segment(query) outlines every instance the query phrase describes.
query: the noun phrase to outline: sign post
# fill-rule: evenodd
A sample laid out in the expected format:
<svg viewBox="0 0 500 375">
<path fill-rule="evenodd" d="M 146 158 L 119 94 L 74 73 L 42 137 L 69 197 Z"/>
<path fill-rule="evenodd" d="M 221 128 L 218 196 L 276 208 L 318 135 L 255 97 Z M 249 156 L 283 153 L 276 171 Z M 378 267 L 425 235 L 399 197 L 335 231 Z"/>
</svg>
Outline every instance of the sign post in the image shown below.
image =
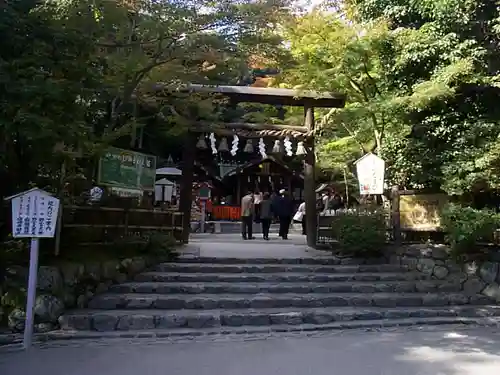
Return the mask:
<svg viewBox="0 0 500 375">
<path fill-rule="evenodd" d="M 34 322 L 34 308 L 36 296 L 39 250 L 39 238 L 54 238 L 60 203 L 59 199 L 40 189 L 35 188 L 4 199 L 11 201 L 12 207 L 12 233 L 14 238 L 31 238 L 29 275 L 28 282 L 26 313 L 25 327 L 23 339 L 23 347 L 26 349 L 31 348 Z"/>
<path fill-rule="evenodd" d="M 360 192 L 360 195 L 381 195 L 384 191 L 384 185 L 385 163 L 383 159 L 372 153 L 368 153 L 359 159 L 354 163 L 356 166 Z"/>
</svg>

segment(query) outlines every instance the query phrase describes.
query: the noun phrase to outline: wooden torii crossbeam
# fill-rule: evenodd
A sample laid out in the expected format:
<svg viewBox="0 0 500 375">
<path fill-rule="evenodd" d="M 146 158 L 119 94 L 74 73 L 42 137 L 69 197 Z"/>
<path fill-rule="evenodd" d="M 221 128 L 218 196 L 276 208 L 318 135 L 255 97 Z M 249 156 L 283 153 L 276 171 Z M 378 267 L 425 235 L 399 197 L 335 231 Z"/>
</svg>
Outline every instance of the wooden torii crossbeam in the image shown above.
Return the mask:
<svg viewBox="0 0 500 375">
<path fill-rule="evenodd" d="M 191 128 L 184 148 L 180 200 L 180 209 L 183 213 L 183 241 L 188 243 L 191 217 L 193 171 L 195 156 L 196 132 L 208 132 L 223 133 L 227 131 L 245 131 L 245 137 L 282 136 L 290 136 L 303 139 L 307 145 L 307 152 L 304 165 L 304 192 L 306 207 L 306 220 L 307 242 L 308 246 L 315 247 L 317 238 L 317 218 L 315 184 L 314 124 L 314 108 L 342 108 L 345 104 L 345 96 L 340 94 L 277 88 L 270 88 L 239 86 L 208 86 L 195 84 L 183 86 L 174 89 L 158 83 L 153 90 L 158 92 L 172 92 L 219 94 L 228 98 L 234 103 L 250 102 L 273 105 L 294 106 L 304 107 L 304 126 L 296 126 L 269 124 L 238 123 L 194 124 Z"/>
</svg>

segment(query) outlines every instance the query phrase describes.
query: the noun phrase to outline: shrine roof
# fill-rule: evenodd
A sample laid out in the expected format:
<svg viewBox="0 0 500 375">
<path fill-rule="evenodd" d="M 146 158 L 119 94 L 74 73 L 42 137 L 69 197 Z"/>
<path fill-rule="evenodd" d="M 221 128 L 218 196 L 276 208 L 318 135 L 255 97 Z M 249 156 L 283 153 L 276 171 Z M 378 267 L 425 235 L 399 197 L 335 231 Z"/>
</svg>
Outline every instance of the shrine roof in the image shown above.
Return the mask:
<svg viewBox="0 0 500 375">
<path fill-rule="evenodd" d="M 236 102 L 251 102 L 274 105 L 299 106 L 310 105 L 314 107 L 333 108 L 339 108 L 344 107 L 346 98 L 345 95 L 336 93 L 277 88 L 242 86 L 216 86 L 197 84 L 191 84 L 173 88 L 160 83 L 156 83 L 153 89 L 157 92 L 160 91 L 203 93 L 220 94 L 225 96 Z"/>
</svg>

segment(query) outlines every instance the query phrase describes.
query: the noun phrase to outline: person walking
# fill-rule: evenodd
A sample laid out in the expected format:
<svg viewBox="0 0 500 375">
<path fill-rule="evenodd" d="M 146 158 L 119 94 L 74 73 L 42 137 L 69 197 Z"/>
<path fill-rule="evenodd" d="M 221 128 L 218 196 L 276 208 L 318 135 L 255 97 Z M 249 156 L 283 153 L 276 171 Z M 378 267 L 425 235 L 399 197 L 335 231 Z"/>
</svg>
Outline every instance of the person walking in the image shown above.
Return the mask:
<svg viewBox="0 0 500 375">
<path fill-rule="evenodd" d="M 241 200 L 241 212 L 242 238 L 245 240 L 250 239 L 250 240 L 255 238 L 252 236 L 254 208 L 254 196 L 252 191 L 248 191 L 248 192 Z"/>
<path fill-rule="evenodd" d="M 297 222 L 301 222 L 302 228 L 302 234 L 306 236 L 306 208 L 305 201 L 299 205 L 299 206 L 293 218 L 293 220 Z"/>
<path fill-rule="evenodd" d="M 263 194 L 263 198 L 260 204 L 260 219 L 262 227 L 263 236 L 264 240 L 269 240 L 269 230 L 271 225 L 272 215 L 273 215 L 272 210 L 272 202 L 270 199 L 270 194 L 267 192 Z"/>
<path fill-rule="evenodd" d="M 279 236 L 283 238 L 284 240 L 288 239 L 288 234 L 290 225 L 292 220 L 293 212 L 293 203 L 289 197 L 285 189 L 281 189 L 279 192 L 280 196 L 273 202 L 272 211 L 278 216 L 279 220 Z"/>
</svg>

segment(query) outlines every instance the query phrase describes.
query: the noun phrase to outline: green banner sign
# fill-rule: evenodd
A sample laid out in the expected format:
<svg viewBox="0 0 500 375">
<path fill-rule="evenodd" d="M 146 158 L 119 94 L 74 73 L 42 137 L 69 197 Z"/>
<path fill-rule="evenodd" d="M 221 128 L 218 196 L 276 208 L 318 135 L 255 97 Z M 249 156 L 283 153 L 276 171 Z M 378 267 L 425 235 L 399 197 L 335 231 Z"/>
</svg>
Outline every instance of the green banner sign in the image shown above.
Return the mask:
<svg viewBox="0 0 500 375">
<path fill-rule="evenodd" d="M 118 187 L 148 191 L 154 190 L 156 175 L 156 157 L 154 156 L 117 148 L 109 148 L 100 159 L 99 163 L 98 184 L 113 187 Z"/>
</svg>

